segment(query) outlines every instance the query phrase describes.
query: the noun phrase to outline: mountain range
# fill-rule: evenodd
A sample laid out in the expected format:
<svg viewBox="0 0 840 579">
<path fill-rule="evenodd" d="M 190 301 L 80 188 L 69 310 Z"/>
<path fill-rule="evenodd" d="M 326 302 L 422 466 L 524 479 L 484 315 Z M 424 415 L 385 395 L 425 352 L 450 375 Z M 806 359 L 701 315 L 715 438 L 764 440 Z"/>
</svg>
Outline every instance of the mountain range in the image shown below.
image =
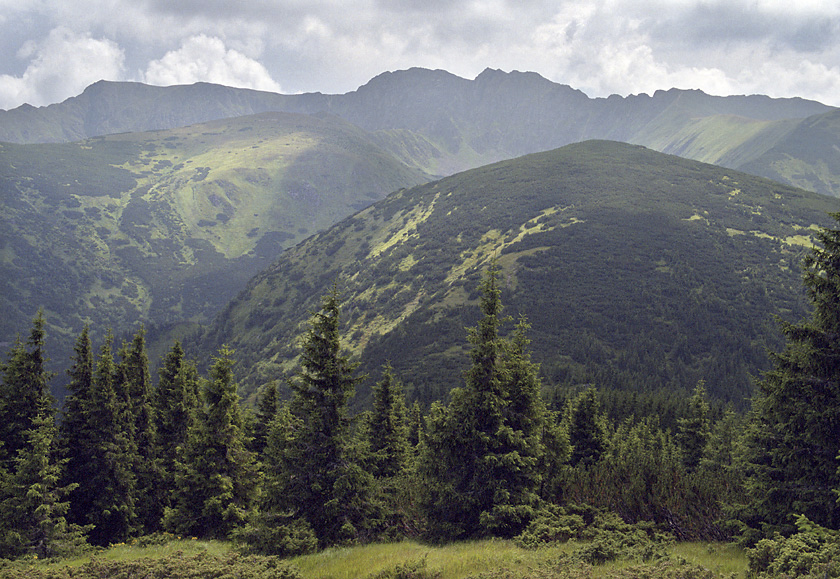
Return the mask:
<svg viewBox="0 0 840 579">
<path fill-rule="evenodd" d="M 767 366 L 766 349 L 781 346 L 774 315 L 797 320 L 805 313 L 799 263 L 811 243 L 812 227 L 828 225 L 833 199 L 750 175 L 617 142 L 590 141 L 482 167 L 398 192 L 284 252 L 274 264 L 256 276 L 192 347 L 209 352 L 226 343 L 237 351 L 245 393 L 292 371 L 309 315 L 335 282 L 342 294 L 345 343 L 374 381 L 387 361 L 402 376 L 410 397 L 427 403 L 445 395 L 468 366 L 467 328 L 478 320 L 479 282 L 493 259 L 501 268 L 502 300 L 514 320 L 524 315 L 531 325 L 532 350 L 549 384 L 574 387 L 587 384 L 644 392 L 665 389 L 689 391 L 702 379 L 714 397 L 740 403 L 751 393 L 751 377 Z M 369 384 L 360 390 L 360 404 L 366 400 Z"/>
<path fill-rule="evenodd" d="M 493 252 L 512 272 L 506 298 L 533 321 L 537 356 L 553 383 L 670 384 L 688 388 L 699 378 L 714 380 L 716 394 L 738 400 L 748 391 L 749 375 L 765 364 L 763 349 L 778 339 L 770 315 L 803 313 L 797 261 L 808 244 L 811 225 L 825 224 L 840 192 L 840 111 L 813 101 L 752 96 L 719 97 L 678 89 L 625 97 L 594 98 L 531 73 L 486 71 L 471 81 L 440 70 L 413 69 L 383 74 L 345 95 L 284 95 L 206 84 L 166 87 L 102 81 L 60 104 L 0 111 L 0 304 L 6 314 L 0 322 L 0 342 L 10 343 L 40 306 L 47 311 L 54 360 L 63 368 L 82 324 L 125 332 L 141 321 L 160 348 L 175 335 L 187 336 L 202 357 L 225 341 L 238 347 L 245 391 L 292 369 L 294 336 L 322 291 L 334 280 L 346 285 L 351 346 L 372 376 L 385 357 L 410 376 L 412 396 L 426 401 L 446 393 L 444 375 L 463 361 L 463 325 L 469 322 L 477 277 Z M 619 283 L 639 288 L 639 294 L 602 296 L 617 280 L 579 275 L 581 271 L 609 269 L 617 264 L 637 264 Z M 511 246 L 545 238 L 577 248 L 569 255 L 528 246 L 527 256 L 511 257 Z M 542 303 L 565 298 L 576 313 L 535 315 Z M 425 374 L 420 360 L 437 361 L 439 370 Z M 460 218 L 449 222 L 436 212 L 446 206 Z M 662 345 L 674 328 L 686 341 Z M 707 277 L 725 284 L 726 290 L 694 281 Z M 711 303 L 734 321 L 717 321 Z M 616 314 L 617 303 L 636 313 Z M 361 290 L 347 280 L 368 280 Z M 544 286 L 543 296 L 523 291 Z M 703 338 L 690 340 L 695 325 Z M 662 321 L 647 328 L 640 320 Z"/>
</svg>

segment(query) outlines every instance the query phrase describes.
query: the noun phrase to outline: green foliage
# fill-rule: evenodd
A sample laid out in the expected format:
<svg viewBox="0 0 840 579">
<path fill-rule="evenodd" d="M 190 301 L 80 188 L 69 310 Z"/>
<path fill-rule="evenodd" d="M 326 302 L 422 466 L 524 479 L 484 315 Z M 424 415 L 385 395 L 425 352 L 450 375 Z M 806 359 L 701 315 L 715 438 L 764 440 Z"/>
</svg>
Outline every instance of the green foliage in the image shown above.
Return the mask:
<svg viewBox="0 0 840 579">
<path fill-rule="evenodd" d="M 390 364 L 386 364 L 383 369 L 382 378 L 373 389 L 373 407 L 370 417 L 367 434 L 372 467 L 371 472 L 375 478 L 387 478 L 397 476 L 408 466 L 409 452 L 407 413 L 401 384 L 393 374 L 393 369 Z"/>
<path fill-rule="evenodd" d="M 771 538 L 762 539 L 752 548 L 747 551 L 749 563 L 749 577 L 755 579 L 768 579 L 776 577 L 831 578 L 840 577 L 840 533 L 825 528 L 813 523 L 804 515 L 800 515 L 796 521 L 797 532 L 788 537 L 777 535 Z"/>
<path fill-rule="evenodd" d="M 569 440 L 572 449 L 569 462 L 571 466 L 587 466 L 597 463 L 607 448 L 607 436 L 605 418 L 600 411 L 595 389 L 591 387 L 584 392 L 567 408 Z"/>
<path fill-rule="evenodd" d="M 541 439 L 545 415 L 536 368 L 530 361 L 525 335 L 527 324 L 521 323 L 513 337 L 506 340 L 499 336 L 501 306 L 500 291 L 497 286 L 498 270 L 494 263 L 482 283 L 481 318 L 477 326 L 469 330 L 472 364 L 465 374 L 465 385 L 452 391 L 449 407 L 433 406 L 427 420 L 427 431 L 421 448 L 418 466 L 423 493 L 423 506 L 428 516 L 432 538 L 442 540 L 481 535 L 513 537 L 528 523 L 538 502 L 541 479 L 538 469 L 544 452 Z"/>
<path fill-rule="evenodd" d="M 0 454 L 0 468 L 14 473 L 14 464 L 20 451 L 28 447 L 28 434 L 38 420 L 53 415 L 52 400 L 48 385 L 51 375 L 46 369 L 45 338 L 45 328 L 46 322 L 41 309 L 33 320 L 29 336 L 25 344 L 17 339 L 7 357 L 7 361 L 1 364 L 2 378 L 0 385 Z"/>
<path fill-rule="evenodd" d="M 368 576 L 368 579 L 441 579 L 442 573 L 438 570 L 432 570 L 428 569 L 426 557 L 420 559 L 394 565 L 394 566 Z"/>
<path fill-rule="evenodd" d="M 214 361 L 203 389 L 203 405 L 198 415 L 195 427 L 188 434 L 186 445 L 180 458 L 172 507 L 165 510 L 164 525 L 168 530 L 185 535 L 225 538 L 238 526 L 244 523 L 250 510 L 256 502 L 260 479 L 254 455 L 247 449 L 242 428 L 242 418 L 236 384 L 233 379 L 233 352 L 224 346 Z"/>
<path fill-rule="evenodd" d="M 370 496 L 373 480 L 371 475 L 360 468 L 357 457 L 352 454 L 347 405 L 358 380 L 353 374 L 356 367 L 341 350 L 340 335 L 340 311 L 337 287 L 334 283 L 332 290 L 322 298 L 322 308 L 312 315 L 311 326 L 303 343 L 300 372 L 291 385 L 293 396 L 289 404 L 278 411 L 270 426 L 264 462 L 267 481 L 266 506 L 306 520 L 316 534 L 321 546 L 353 542 L 366 535 L 376 523 L 377 515 Z"/>
<path fill-rule="evenodd" d="M 66 497 L 75 485 L 60 486 L 61 472 L 64 460 L 56 460 L 55 445 L 57 431 L 52 416 L 42 416 L 35 419 L 31 429 L 26 432 L 27 446 L 18 450 L 13 473 L 0 487 L 0 556 L 10 558 L 29 556 L 44 558 L 74 554 L 84 548 L 83 528 L 68 524 L 65 517 L 69 507 Z"/>
<path fill-rule="evenodd" d="M 96 557 L 78 567 L 41 568 L 30 565 L 25 567 L 12 565 L 0 569 L 7 579 L 101 579 L 105 577 L 142 577 L 150 579 L 202 579 L 210 577 L 235 577 L 239 579 L 304 579 L 299 570 L 294 566 L 275 557 L 253 556 L 243 556 L 236 552 L 221 556 L 210 555 L 205 553 L 187 556 L 180 552 L 163 557 L 113 561 Z"/>
<path fill-rule="evenodd" d="M 695 388 L 693 395 L 690 399 L 687 416 L 678 420 L 679 428 L 676 439 L 683 452 L 683 461 L 689 472 L 697 468 L 703 458 L 703 454 L 711 435 L 710 428 L 709 405 L 706 399 L 705 385 L 701 381 Z"/>
<path fill-rule="evenodd" d="M 177 475 L 179 468 L 179 453 L 186 447 L 189 432 L 195 428 L 200 408 L 198 372 L 194 363 L 185 359 L 185 354 L 180 342 L 176 340 L 171 349 L 164 358 L 158 372 L 159 379 L 154 398 L 155 415 L 155 430 L 157 434 L 155 453 L 160 462 L 159 478 L 156 482 L 161 492 L 164 508 L 171 506 L 171 498 L 177 487 Z"/>
<path fill-rule="evenodd" d="M 69 518 L 73 523 L 84 526 L 94 525 L 89 534 L 89 541 L 96 546 L 124 540 L 135 532 L 137 523 L 136 500 L 136 477 L 134 473 L 136 454 L 131 428 L 132 422 L 124 401 L 117 394 L 117 372 L 112 353 L 113 336 L 110 332 L 106 335 L 94 368 L 89 334 L 85 328 L 77 341 L 74 365 L 70 372 L 74 390 L 66 402 L 65 415 L 68 425 L 63 432 L 67 438 L 63 443 L 68 453 L 67 483 L 77 485 L 70 495 L 71 507 Z"/>
<path fill-rule="evenodd" d="M 123 344 L 119 351 L 119 362 L 117 366 L 115 379 L 123 398 L 126 411 L 127 431 L 131 437 L 133 450 L 137 454 L 131 459 L 136 480 L 136 486 L 138 525 L 142 532 L 148 533 L 159 530 L 159 525 L 167 499 L 165 488 L 157 484 L 161 477 L 155 416 L 154 399 L 146 349 L 145 330 L 142 326 L 135 334 L 131 342 Z"/>
<path fill-rule="evenodd" d="M 302 519 L 294 519 L 285 514 L 274 511 L 267 512 L 253 511 L 247 523 L 233 531 L 232 538 L 238 545 L 240 550 L 248 554 L 270 555 L 286 558 L 314 552 L 318 547 L 318 538 L 308 523 Z"/>
<path fill-rule="evenodd" d="M 773 355 L 774 367 L 758 382 L 758 391 L 753 401 L 752 422 L 747 431 L 747 450 L 745 454 L 749 503 L 739 516 L 744 524 L 767 535 L 776 530 L 786 533 L 792 531 L 790 514 L 803 514 L 816 523 L 832 528 L 840 527 L 840 511 L 835 492 L 840 486 L 837 433 L 837 414 L 840 409 L 840 317 L 840 230 L 824 228 L 818 234 L 819 243 L 805 259 L 804 285 L 813 308 L 811 315 L 799 324 L 783 323 L 782 328 L 788 342 L 784 351 Z M 840 213 L 831 216 L 840 222 Z"/>
</svg>

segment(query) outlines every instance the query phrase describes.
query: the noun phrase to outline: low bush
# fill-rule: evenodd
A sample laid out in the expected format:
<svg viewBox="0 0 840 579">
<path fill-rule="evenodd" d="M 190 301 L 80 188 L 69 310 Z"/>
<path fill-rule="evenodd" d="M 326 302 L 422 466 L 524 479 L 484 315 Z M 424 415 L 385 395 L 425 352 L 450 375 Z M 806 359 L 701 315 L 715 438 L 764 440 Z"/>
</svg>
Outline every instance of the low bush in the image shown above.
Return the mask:
<svg viewBox="0 0 840 579">
<path fill-rule="evenodd" d="M 218 578 L 257 579 L 304 579 L 297 568 L 275 557 L 243 556 L 235 552 L 223 557 L 214 556 L 202 553 L 192 556 L 185 556 L 180 552 L 163 558 L 146 558 L 129 561 L 111 561 L 98 558 L 94 558 L 79 567 L 64 566 L 56 568 L 42 567 L 37 564 L 13 563 L 0 563 L 0 575 L 5 579 L 99 579 L 108 578 L 131 579 L 195 579 Z"/>
<path fill-rule="evenodd" d="M 813 523 L 804 516 L 800 516 L 796 522 L 797 532 L 789 537 L 778 535 L 770 539 L 761 539 L 754 548 L 747 550 L 749 566 L 748 576 L 755 579 L 769 579 L 774 577 L 831 578 L 840 578 L 840 532 L 827 529 Z"/>
</svg>

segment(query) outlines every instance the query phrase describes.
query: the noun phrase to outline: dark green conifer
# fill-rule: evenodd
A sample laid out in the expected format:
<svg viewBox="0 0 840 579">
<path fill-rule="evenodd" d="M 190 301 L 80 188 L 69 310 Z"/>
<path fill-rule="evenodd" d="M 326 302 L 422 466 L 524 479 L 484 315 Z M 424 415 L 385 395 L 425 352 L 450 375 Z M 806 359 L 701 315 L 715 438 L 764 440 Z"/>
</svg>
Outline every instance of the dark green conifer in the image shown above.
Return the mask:
<svg viewBox="0 0 840 579">
<path fill-rule="evenodd" d="M 271 481 L 272 495 L 266 499 L 275 508 L 284 509 L 292 517 L 305 519 L 315 532 L 322 546 L 357 540 L 363 537 L 367 527 L 374 524 L 375 515 L 369 497 L 373 477 L 360 467 L 352 451 L 347 406 L 359 379 L 353 375 L 357 365 L 341 352 L 340 337 L 340 306 L 338 290 L 335 285 L 323 299 L 321 309 L 313 314 L 310 328 L 304 341 L 299 375 L 290 384 L 293 394 L 288 408 L 279 413 L 273 424 L 266 455 L 266 474 Z"/>
<path fill-rule="evenodd" d="M 95 525 L 89 535 L 90 542 L 96 545 L 105 545 L 123 541 L 137 531 L 136 496 L 136 482 L 133 462 L 137 456 L 130 433 L 126 428 L 128 416 L 123 401 L 119 400 L 115 389 L 116 369 L 112 353 L 113 336 L 109 331 L 101 348 L 94 373 L 87 401 L 80 401 L 81 420 L 86 422 L 76 467 L 69 473 L 81 478 L 69 482 L 79 484 L 71 494 L 73 522 L 82 525 Z M 78 367 L 74 366 L 80 375 L 84 376 L 86 360 L 77 360 Z M 85 461 L 82 466 L 77 463 L 81 460 Z M 81 352 L 77 343 L 77 355 Z"/>
<path fill-rule="evenodd" d="M 371 473 L 377 478 L 387 478 L 397 476 L 406 467 L 410 452 L 408 438 L 406 408 L 401 384 L 393 374 L 393 368 L 387 363 L 383 369 L 382 379 L 372 388 L 373 400 L 373 407 L 368 426 L 368 447 L 371 454 Z"/>
<path fill-rule="evenodd" d="M 162 491 L 164 508 L 171 505 L 172 495 L 177 488 L 178 452 L 185 447 L 190 430 L 194 428 L 199 408 L 199 377 L 195 364 L 185 358 L 185 353 L 180 342 L 176 341 L 166 355 L 158 372 L 159 380 L 154 399 L 156 440 L 157 446 L 156 453 L 160 462 L 160 477 L 158 483 Z"/>
<path fill-rule="evenodd" d="M 148 533 L 159 530 L 165 501 L 159 481 L 161 477 L 159 460 L 157 454 L 156 429 L 153 401 L 154 396 L 148 364 L 145 339 L 145 329 L 141 327 L 136 333 L 130 343 L 124 343 L 119 352 L 120 360 L 116 368 L 115 387 L 124 399 L 127 425 L 126 434 L 132 438 L 132 449 L 136 456 L 132 460 L 136 484 L 136 488 L 138 523 L 142 531 Z"/>
<path fill-rule="evenodd" d="M 569 420 L 569 440 L 572 447 L 570 466 L 589 466 L 595 464 L 606 450 L 607 442 L 607 435 L 603 417 L 601 413 L 595 389 L 591 387 L 578 396 L 570 406 Z"/>
<path fill-rule="evenodd" d="M 53 399 L 49 392 L 50 373 L 46 371 L 45 336 L 45 321 L 43 313 L 40 309 L 33 321 L 30 334 L 25 344 L 17 339 L 8 355 L 7 362 L 2 364 L 2 384 L 0 384 L 0 439 L 3 443 L 0 447 L 0 468 L 4 468 L 9 472 L 14 472 L 15 466 L 19 451 L 27 446 L 27 434 L 37 419 L 53 415 Z"/>
<path fill-rule="evenodd" d="M 26 431 L 27 446 L 18 451 L 14 472 L 3 486 L 0 502 L 0 556 L 10 558 L 31 555 L 43 558 L 70 554 L 84 544 L 84 529 L 67 523 L 65 516 L 69 506 L 67 495 L 76 485 L 61 485 L 61 470 L 65 460 L 57 459 L 55 444 L 57 437 L 57 430 L 52 416 L 35 417 L 31 430 Z"/>
<path fill-rule="evenodd" d="M 543 457 L 542 437 L 545 416 L 536 369 L 527 352 L 526 324 L 522 323 L 511 341 L 499 337 L 502 305 L 497 281 L 498 271 L 494 263 L 482 284 L 481 308 L 483 316 L 476 327 L 469 330 L 472 364 L 465 374 L 465 385 L 452 390 L 450 406 L 433 405 L 429 415 L 419 464 L 424 492 L 423 501 L 435 539 L 451 539 L 484 535 L 513 536 L 528 524 L 537 503 L 540 480 L 538 468 Z"/>
<path fill-rule="evenodd" d="M 225 538 L 238 526 L 244 523 L 257 498 L 259 474 L 253 453 L 247 450 L 242 427 L 242 415 L 232 370 L 233 364 L 232 351 L 223 346 L 214 361 L 203 391 L 204 403 L 194 427 L 190 432 L 180 462 L 172 507 L 165 511 L 164 524 L 169 530 L 185 535 Z"/>
<path fill-rule="evenodd" d="M 804 260 L 804 284 L 813 309 L 811 316 L 798 324 L 782 323 L 782 330 L 787 340 L 785 350 L 772 356 L 773 367 L 758 383 L 758 393 L 753 399 L 752 422 L 748 428 L 747 466 L 749 473 L 747 484 L 751 501 L 740 517 L 749 527 L 793 532 L 793 515 L 804 515 L 816 524 L 835 529 L 840 527 L 840 507 L 836 500 L 840 482 L 838 452 L 840 437 L 840 304 L 840 230 L 824 228 L 817 233 L 819 243 Z M 840 212 L 831 216 L 840 223 Z"/>
<path fill-rule="evenodd" d="M 257 410 L 254 425 L 253 440 L 251 444 L 252 450 L 260 457 L 263 455 L 267 441 L 269 428 L 272 421 L 278 410 L 279 405 L 278 392 L 278 386 L 276 381 L 271 381 L 265 387 L 259 398 L 257 405 Z"/>
<path fill-rule="evenodd" d="M 693 394 L 690 399 L 686 416 L 678 419 L 678 431 L 676 439 L 683 452 L 683 462 L 689 472 L 694 471 L 700 463 L 711 434 L 710 427 L 709 407 L 704 382 L 700 381 L 696 386 Z"/>
</svg>

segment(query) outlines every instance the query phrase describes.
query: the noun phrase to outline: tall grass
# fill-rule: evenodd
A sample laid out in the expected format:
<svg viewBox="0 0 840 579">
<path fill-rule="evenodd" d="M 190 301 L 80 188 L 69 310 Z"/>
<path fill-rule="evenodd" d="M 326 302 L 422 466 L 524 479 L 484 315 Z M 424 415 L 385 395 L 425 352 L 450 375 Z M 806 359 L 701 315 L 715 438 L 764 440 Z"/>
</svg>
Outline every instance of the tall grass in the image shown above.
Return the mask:
<svg viewBox="0 0 840 579">
<path fill-rule="evenodd" d="M 394 569 L 399 565 L 411 565 L 422 561 L 428 577 L 443 579 L 463 579 L 483 574 L 494 577 L 541 578 L 560 576 L 596 578 L 612 577 L 637 563 L 622 561 L 587 568 L 581 573 L 560 573 L 564 567 L 558 567 L 558 559 L 581 546 L 573 542 L 534 550 L 520 548 L 512 542 L 500 540 L 482 540 L 438 546 L 431 546 L 411 541 L 329 549 L 313 554 L 293 558 L 288 561 L 298 568 L 305 579 L 366 579 Z M 124 562 L 142 559 L 162 559 L 182 552 L 185 559 L 203 552 L 215 557 L 227 556 L 235 548 L 227 542 L 174 538 L 168 542 L 146 546 L 136 544 L 120 544 L 75 558 L 58 562 L 33 562 L 41 569 L 80 568 L 94 558 L 101 561 Z M 674 557 L 709 569 L 717 577 L 726 578 L 745 575 L 748 563 L 744 552 L 732 545 L 701 543 L 676 543 L 670 550 Z"/>
</svg>

